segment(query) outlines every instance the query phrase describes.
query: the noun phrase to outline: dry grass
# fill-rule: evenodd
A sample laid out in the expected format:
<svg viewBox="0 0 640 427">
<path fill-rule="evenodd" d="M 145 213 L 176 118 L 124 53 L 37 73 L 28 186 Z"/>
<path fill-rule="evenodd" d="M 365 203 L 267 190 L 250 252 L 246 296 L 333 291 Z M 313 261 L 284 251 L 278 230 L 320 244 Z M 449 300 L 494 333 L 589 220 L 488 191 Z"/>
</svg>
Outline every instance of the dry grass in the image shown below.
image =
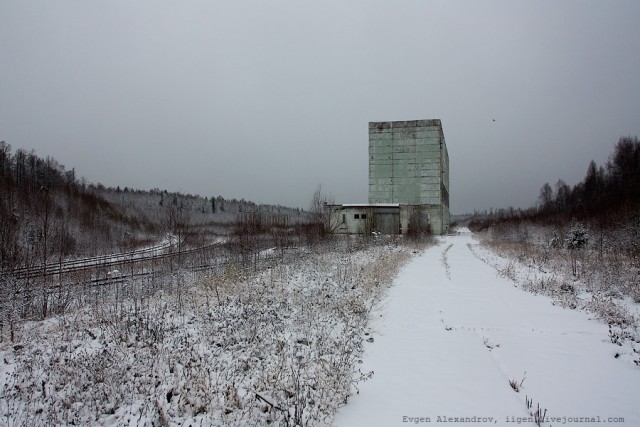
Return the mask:
<svg viewBox="0 0 640 427">
<path fill-rule="evenodd" d="M 518 286 L 527 291 L 551 297 L 555 304 L 572 309 L 582 309 L 592 313 L 610 326 L 610 338 L 613 343 L 628 346 L 627 352 L 630 359 L 640 366 L 640 351 L 638 347 L 640 340 L 640 317 L 629 302 L 630 300 L 637 304 L 639 300 L 640 286 L 638 279 L 640 272 L 637 260 L 632 253 L 618 250 L 613 248 L 591 247 L 574 250 L 542 244 L 544 240 L 536 244 L 509 239 L 499 239 L 494 235 L 491 239 L 487 238 L 483 239 L 483 245 L 499 256 L 496 258 L 475 251 L 477 256 L 496 268 L 499 275 L 509 278 Z"/>
<path fill-rule="evenodd" d="M 204 276 L 177 274 L 161 283 L 136 282 L 117 289 L 104 289 L 86 298 L 86 304 L 70 310 L 64 315 L 22 325 L 19 342 L 0 346 L 5 363 L 1 372 L 0 425 L 23 426 L 85 424 L 156 425 L 236 425 L 240 424 L 311 425 L 330 422 L 335 412 L 357 389 L 357 384 L 373 375 L 359 369 L 371 309 L 380 301 L 398 271 L 416 249 L 403 247 L 396 242 L 371 245 L 349 241 L 300 251 L 295 259 L 277 261 L 261 271 L 248 271 L 231 264 L 217 274 Z"/>
</svg>

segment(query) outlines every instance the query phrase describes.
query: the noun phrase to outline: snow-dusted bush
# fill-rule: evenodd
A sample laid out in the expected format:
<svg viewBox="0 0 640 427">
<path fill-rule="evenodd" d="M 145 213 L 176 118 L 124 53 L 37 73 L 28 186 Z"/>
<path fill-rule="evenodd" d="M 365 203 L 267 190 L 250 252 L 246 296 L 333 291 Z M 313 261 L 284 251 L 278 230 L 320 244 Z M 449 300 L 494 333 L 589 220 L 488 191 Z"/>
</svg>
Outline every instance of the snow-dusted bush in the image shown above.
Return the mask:
<svg viewBox="0 0 640 427">
<path fill-rule="evenodd" d="M 586 247 L 589 241 L 589 236 L 587 231 L 583 224 L 579 222 L 573 223 L 568 232 L 568 235 L 566 239 L 566 245 L 568 249 L 573 250 L 581 249 Z"/>
<path fill-rule="evenodd" d="M 562 249 L 564 245 L 563 239 L 558 231 L 554 231 L 551 239 L 549 242 L 549 247 L 555 249 Z"/>
</svg>

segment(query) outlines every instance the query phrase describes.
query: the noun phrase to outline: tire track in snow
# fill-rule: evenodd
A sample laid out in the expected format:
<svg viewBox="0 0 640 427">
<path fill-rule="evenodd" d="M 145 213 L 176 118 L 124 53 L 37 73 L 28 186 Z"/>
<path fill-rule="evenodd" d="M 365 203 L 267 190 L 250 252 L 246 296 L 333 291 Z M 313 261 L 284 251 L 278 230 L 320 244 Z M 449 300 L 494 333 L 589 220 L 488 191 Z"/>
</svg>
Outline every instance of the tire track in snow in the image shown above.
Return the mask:
<svg viewBox="0 0 640 427">
<path fill-rule="evenodd" d="M 589 319 L 583 314 L 554 306 L 549 299 L 521 291 L 476 255 L 477 243 L 469 232 L 441 239 L 445 249 L 432 247 L 405 267 L 390 289 L 377 325 L 379 335 L 366 351 L 362 363 L 376 374 L 360 386 L 360 392 L 336 416 L 334 426 L 380 426 L 405 425 L 422 417 L 435 424 L 443 416 L 493 417 L 491 424 L 516 423 L 517 417 L 532 419 L 538 408 L 549 409 L 547 426 L 561 424 L 557 417 L 583 415 L 605 417 L 622 417 L 630 425 L 640 425 L 640 410 L 636 403 L 640 372 L 613 358 L 616 348 L 607 341 L 607 326 Z M 510 382 L 517 385 L 521 392 L 516 392 Z M 455 422 L 447 425 L 469 425 Z"/>
<path fill-rule="evenodd" d="M 442 252 L 441 261 L 442 259 L 442 264 L 445 270 L 445 274 L 448 280 L 451 280 L 450 267 L 448 263 L 447 252 L 452 248 L 454 244 L 452 243 L 447 246 L 447 248 Z"/>
</svg>

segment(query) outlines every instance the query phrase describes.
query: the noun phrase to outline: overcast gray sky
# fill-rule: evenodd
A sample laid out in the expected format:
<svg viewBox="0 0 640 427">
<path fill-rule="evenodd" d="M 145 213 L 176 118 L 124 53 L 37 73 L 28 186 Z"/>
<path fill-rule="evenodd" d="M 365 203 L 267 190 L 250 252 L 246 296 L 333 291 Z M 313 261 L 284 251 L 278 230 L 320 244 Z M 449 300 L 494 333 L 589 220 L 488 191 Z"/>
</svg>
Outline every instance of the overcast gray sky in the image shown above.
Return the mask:
<svg viewBox="0 0 640 427">
<path fill-rule="evenodd" d="M 0 138 L 16 148 L 34 149 L 42 157 L 49 155 L 91 181 L 143 189 L 158 188 L 210 196 L 217 195 L 306 208 L 318 183 L 340 203 L 368 201 L 368 121 L 441 119 L 450 156 L 452 213 L 495 207 L 531 206 L 543 184 L 562 178 L 571 185 L 582 179 L 591 158 L 602 165 L 620 136 L 640 135 L 640 3 L 636 1 L 272 1 L 17 1 L 0 0 Z"/>
</svg>

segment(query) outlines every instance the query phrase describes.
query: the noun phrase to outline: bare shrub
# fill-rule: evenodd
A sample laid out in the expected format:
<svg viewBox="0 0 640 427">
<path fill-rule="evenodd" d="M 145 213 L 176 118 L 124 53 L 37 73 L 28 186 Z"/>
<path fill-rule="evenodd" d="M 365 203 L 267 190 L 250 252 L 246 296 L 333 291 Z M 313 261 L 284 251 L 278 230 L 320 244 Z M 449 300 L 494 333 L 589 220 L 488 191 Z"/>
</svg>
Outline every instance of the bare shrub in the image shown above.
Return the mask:
<svg viewBox="0 0 640 427">
<path fill-rule="evenodd" d="M 519 381 L 516 379 L 511 379 L 510 378 L 509 383 L 511 387 L 515 392 L 519 392 L 526 378 L 526 372 L 525 372 L 522 379 Z"/>
<path fill-rule="evenodd" d="M 510 260 L 505 266 L 498 269 L 498 273 L 500 277 L 508 278 L 509 279 L 513 281 L 516 281 L 517 277 L 516 276 L 516 266 L 513 260 Z"/>
<path fill-rule="evenodd" d="M 298 251 L 295 255 L 275 258 L 261 269 L 243 268 L 240 262 L 228 262 L 199 276 L 184 271 L 88 290 L 84 302 L 42 322 L 34 322 L 18 336 L 0 380 L 3 385 L 0 418 L 13 425 L 134 424 L 147 420 L 157 425 L 234 425 L 243 424 L 306 425 L 329 424 L 337 408 L 346 403 L 359 384 L 373 375 L 360 369 L 371 309 L 382 298 L 397 271 L 413 252 L 392 241 L 369 245 L 361 239 L 338 240 Z"/>
<path fill-rule="evenodd" d="M 600 295 L 593 295 L 591 299 L 585 304 L 586 308 L 595 313 L 605 322 L 610 325 L 615 325 L 623 327 L 628 327 L 634 325 L 637 320 L 626 308 L 614 302 L 613 298 Z"/>
</svg>

